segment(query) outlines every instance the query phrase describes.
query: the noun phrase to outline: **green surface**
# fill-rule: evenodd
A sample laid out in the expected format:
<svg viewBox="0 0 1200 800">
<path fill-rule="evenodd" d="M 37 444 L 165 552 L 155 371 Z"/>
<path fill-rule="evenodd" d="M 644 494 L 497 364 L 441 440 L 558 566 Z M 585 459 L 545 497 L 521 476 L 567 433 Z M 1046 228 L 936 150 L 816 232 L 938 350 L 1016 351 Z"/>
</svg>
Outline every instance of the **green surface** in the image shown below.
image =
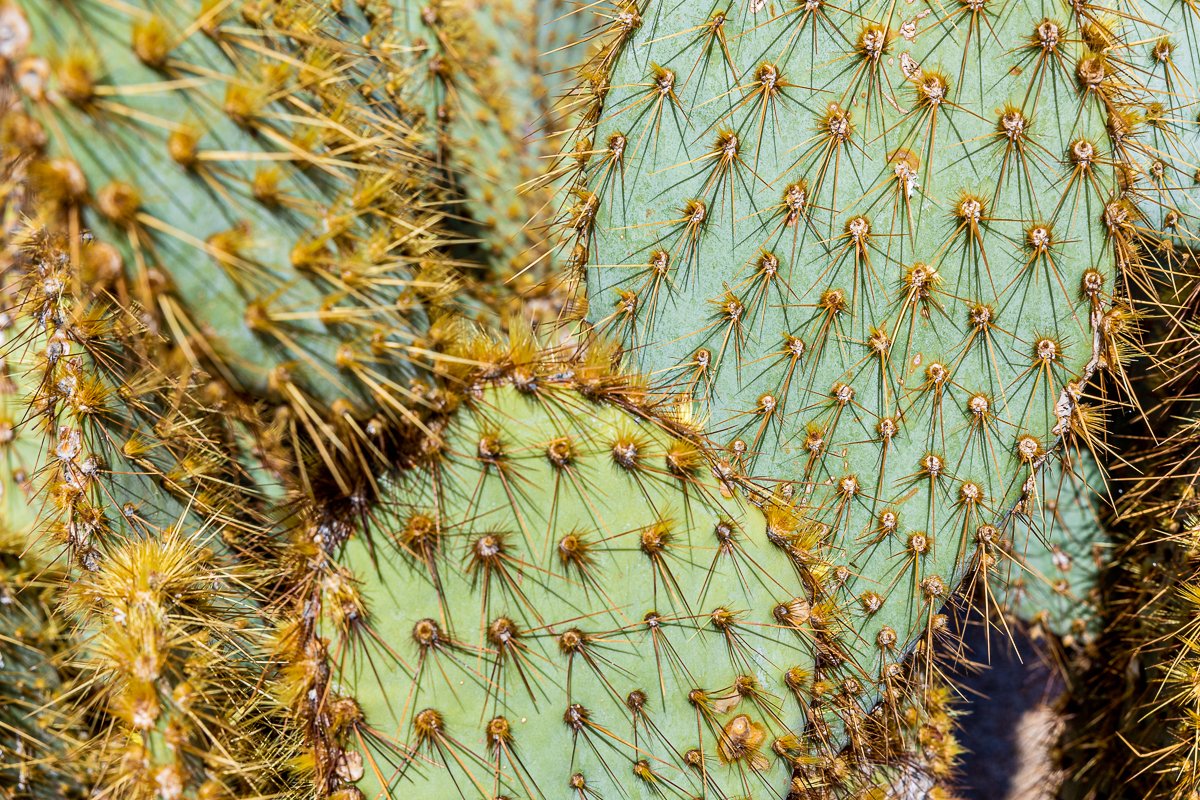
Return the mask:
<svg viewBox="0 0 1200 800">
<path fill-rule="evenodd" d="M 437 235 L 437 203 L 401 202 L 425 171 L 405 122 L 367 90 L 380 68 L 351 47 L 327 45 L 358 38 L 316 6 L 312 18 L 330 28 L 309 41 L 286 41 L 269 18 L 261 27 L 205 17 L 222 24 L 213 39 L 195 21 L 204 14 L 200 2 L 122 6 L 92 1 L 71 4 L 69 12 L 55 3 L 19 2 L 34 34 L 29 51 L 42 59 L 21 65 L 26 109 L 41 125 L 47 139 L 46 158 L 72 158 L 82 172 L 91 206 L 82 222 L 121 252 L 134 297 L 151 311 L 157 323 L 208 368 L 252 392 L 288 395 L 291 383 L 319 409 L 343 397 L 358 405 L 397 403 L 405 389 L 386 384 L 413 376 L 409 358 L 393 358 L 385 367 L 374 364 L 381 352 L 409 347 L 425 326 L 413 280 Z M 130 46 L 138 26 L 161 25 L 169 46 L 164 64 L 147 67 Z M 138 203 L 121 215 L 106 214 L 105 194 L 115 183 L 134 187 Z M 53 197 L 65 193 L 50 169 L 34 166 L 35 181 Z M 71 90 L 81 73 L 92 82 L 86 91 Z M 367 369 L 345 368 L 353 353 Z"/>
<path fill-rule="evenodd" d="M 999 556 L 992 579 L 994 595 L 1010 613 L 1074 644 L 1091 642 L 1100 631 L 1099 587 L 1098 582 L 1101 569 L 1110 556 L 1111 545 L 1101 519 L 1106 504 L 1104 480 L 1093 458 L 1085 453 L 1071 470 L 1059 463 L 1044 471 L 1039 490 L 1043 503 L 1030 514 L 1019 517 L 1016 526 L 1015 547 L 1010 546 Z"/>
<path fill-rule="evenodd" d="M 572 797 L 567 781 L 578 772 L 598 795 L 648 798 L 678 793 L 735 796 L 783 792 L 790 773 L 770 749 L 776 739 L 802 730 L 815 657 L 809 603 L 796 567 L 782 549 L 767 542 L 763 514 L 737 496 L 726 497 L 703 465 L 686 482 L 669 471 L 664 460 L 672 439 L 613 406 L 593 406 L 569 390 L 546 388 L 536 400 L 508 388 L 485 390 L 476 411 L 458 416 L 450 429 L 447 457 L 435 475 L 409 474 L 388 493 L 390 504 L 370 540 L 352 538 L 341 562 L 361 580 L 371 634 L 360 636 L 338 679 L 350 685 L 378 739 L 366 740 L 368 764 L 361 788 L 370 796 Z M 754 753 L 722 763 L 720 742 L 744 742 L 730 734 L 749 720 L 761 736 Z M 513 739 L 499 750 L 489 747 L 484 728 L 496 716 L 506 717 Z M 586 542 L 587 564 L 563 558 L 563 539 L 574 534 Z M 554 467 L 546 448 L 563 437 L 571 441 L 570 467 Z M 614 461 L 614 445 L 636 444 L 638 468 L 629 471 Z M 438 711 L 445 729 L 440 737 L 418 733 L 424 710 Z M 422 647 L 413 634 L 423 619 L 436 623 L 439 646 Z M 502 644 L 490 632 L 505 617 L 520 631 L 514 643 Z M 587 709 L 588 720 L 577 733 L 563 719 L 571 703 Z M 691 747 L 703 751 L 708 784 L 683 759 Z M 496 435 L 505 455 L 494 464 L 479 460 L 480 442 L 490 449 Z M 575 629 L 587 637 L 573 656 L 563 651 L 562 637 Z M 733 611 L 737 622 L 724 633 L 712 625 L 712 613 Z M 797 666 L 806 676 L 797 696 L 784 682 L 785 672 Z M 435 539 L 413 537 L 421 520 L 440 520 Z M 733 690 L 739 676 L 750 676 L 759 688 L 743 698 Z M 721 549 L 713 529 L 733 522 L 729 549 Z M 637 720 L 625 701 L 637 689 L 646 697 Z M 477 558 L 489 535 L 503 544 L 499 554 Z M 650 783 L 634 776 L 635 763 L 645 760 L 655 776 Z M 780 623 L 774 609 L 790 602 L 793 623 Z M 696 688 L 706 693 L 704 714 L 687 697 Z M 652 631 L 644 620 L 654 610 L 662 623 Z M 655 538 L 666 530 L 665 546 L 653 555 Z M 382 794 L 372 760 L 389 791 Z"/>
<path fill-rule="evenodd" d="M 1065 387 L 1095 369 L 1094 332 L 1110 302 L 1116 266 L 1104 217 L 1114 184 L 1102 95 L 1086 77 L 1102 64 L 1085 51 L 1067 5 L 995 0 L 983 3 L 831 4 L 721 6 L 649 3 L 641 7 L 641 23 L 615 55 L 575 215 L 590 252 L 586 275 L 592 322 L 627 345 L 637 365 L 666 391 L 686 393 L 708 414 L 708 431 L 756 479 L 793 482 L 807 517 L 854 575 L 850 594 L 877 593 L 881 611 L 856 623 L 853 659 L 875 680 L 872 645 L 884 624 L 909 644 L 924 634 L 932 613 L 976 563 L 979 527 L 991 524 L 1008 533 L 1019 502 L 1039 503 L 1035 470 L 1054 449 L 1076 399 Z"/>
</svg>

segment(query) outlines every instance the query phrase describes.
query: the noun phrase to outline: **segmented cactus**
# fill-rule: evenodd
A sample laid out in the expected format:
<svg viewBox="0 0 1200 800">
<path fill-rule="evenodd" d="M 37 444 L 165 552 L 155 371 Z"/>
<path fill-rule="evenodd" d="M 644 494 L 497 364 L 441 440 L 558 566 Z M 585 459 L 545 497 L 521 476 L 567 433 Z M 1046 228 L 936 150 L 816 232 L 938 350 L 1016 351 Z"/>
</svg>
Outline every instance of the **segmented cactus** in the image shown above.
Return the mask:
<svg viewBox="0 0 1200 800">
<path fill-rule="evenodd" d="M 787 786 L 789 765 L 770 751 L 777 742 L 786 757 L 807 717 L 793 695 L 807 696 L 815 670 L 814 612 L 784 548 L 770 546 L 763 516 L 707 476 L 702 454 L 690 442 L 668 439 L 616 407 L 594 407 L 570 391 L 544 385 L 530 398 L 513 388 L 486 391 L 473 414 L 455 419 L 442 459 L 429 474 L 418 473 L 394 490 L 395 503 L 372 540 L 353 539 L 345 564 L 357 576 L 378 575 L 364 587 L 376 645 L 366 638 L 353 685 L 366 717 L 381 734 L 400 733 L 395 751 L 412 753 L 408 763 L 389 767 L 389 747 L 373 753 L 391 792 L 404 793 L 402 778 L 414 779 L 429 794 L 524 795 L 583 790 L 648 798 L 668 789 L 745 795 L 758 785 Z M 409 667 L 409 686 L 402 700 L 388 681 L 373 681 L 369 667 L 389 655 Z"/>
<path fill-rule="evenodd" d="M 1194 250 L 1198 240 L 1196 187 L 1200 181 L 1200 138 L 1196 131 L 1197 107 L 1200 102 L 1200 53 L 1194 40 L 1200 19 L 1200 9 L 1185 0 L 1174 0 L 1147 6 L 1120 0 L 1095 15 L 1089 44 L 1106 59 L 1114 82 L 1132 82 L 1115 103 L 1110 123 L 1126 169 L 1125 178 L 1140 213 L 1137 225 L 1147 242 L 1145 247 L 1160 258 L 1169 257 L 1173 249 Z"/>
<path fill-rule="evenodd" d="M 1098 445 L 1099 416 L 1083 394 L 1091 380 L 1122 368 L 1131 316 L 1117 303 L 1191 267 L 1181 174 L 1189 156 L 1190 73 L 1154 11 L 990 0 L 897 8 L 861 3 L 677 7 L 624 1 L 566 16 L 592 45 L 582 88 L 548 116 L 537 54 L 537 11 L 453 0 L 397 8 L 245 3 L 235 25 L 219 9 L 86 3 L 0 5 L 0 56 L 23 89 L 26 112 L 5 117 L 9 155 L 25 156 L 47 220 L 71 236 L 66 252 L 37 239 L 18 309 L 31 328 L 15 360 L 33 408 L 14 407 L 6 500 L 37 492 L 38 522 L 8 514 L 75 559 L 62 585 L 77 626 L 77 668 L 101 719 L 71 780 L 133 798 L 308 794 L 350 800 L 365 796 L 882 797 L 930 794 L 956 753 L 934 658 L 952 624 L 941 608 L 964 580 L 1062 635 L 1090 637 L 1097 478 L 1085 464 Z M 596 343 L 569 357 L 547 352 L 518 324 L 508 346 L 466 335 L 454 312 L 463 298 L 505 298 L 498 282 L 552 257 L 532 231 L 575 164 L 559 259 L 586 285 L 592 326 L 618 339 L 651 384 L 620 376 L 615 350 Z M 574 150 L 538 177 L 534 166 L 560 119 L 580 124 Z M 222 405 L 230 389 L 279 411 L 260 423 L 252 407 Z M 480 232 L 492 283 L 469 283 Z M 1173 692 L 1193 678 L 1187 653 L 1166 670 Z M 1143 249 L 1171 265 L 1157 276 L 1144 270 Z M 1196 741 L 1178 716 L 1173 753 Z M 218 383 L 194 386 L 195 367 L 211 368 Z M 277 474 L 289 494 L 253 485 Z"/>
<path fill-rule="evenodd" d="M 47 713 L 77 712 L 95 717 L 89 736 L 63 740 L 63 751 L 42 766 L 74 775 L 80 785 L 119 797 L 162 800 L 233 793 L 287 797 L 297 734 L 288 733 L 280 710 L 258 686 L 267 670 L 265 625 L 256 604 L 263 563 L 251 569 L 234 567 L 231 559 L 259 546 L 267 520 L 229 441 L 220 440 L 220 415 L 207 417 L 188 387 L 147 362 L 142 329 L 106 300 L 80 294 L 75 262 L 57 240 L 38 234 L 24 242 L 22 291 L 12 308 L 20 313 L 11 329 L 23 333 L 7 346 L 8 366 L 25 404 L 18 431 L 38 445 L 28 468 L 36 527 L 18 533 L 21 547 L 61 556 L 65 572 L 51 587 L 71 623 L 70 668 L 78 677 L 46 699 Z"/>
<path fill-rule="evenodd" d="M 1038 472 L 1064 443 L 1084 450 L 1096 435 L 1096 414 L 1083 399 L 1084 386 L 1099 370 L 1121 367 L 1111 294 L 1126 235 L 1117 222 L 1129 205 L 1116 194 L 1114 152 L 1105 127 L 1112 71 L 1080 38 L 1088 22 L 1070 10 L 1011 0 L 901 9 L 867 3 L 844 9 L 825 3 L 675 8 L 653 3 L 618 5 L 604 46 L 589 65 L 591 121 L 575 151 L 582 167 L 565 230 L 587 283 L 592 324 L 620 339 L 663 392 L 683 394 L 701 404 L 732 468 L 793 486 L 802 516 L 852 576 L 847 590 L 873 610 L 845 621 L 856 633 L 852 658 L 874 678 L 872 645 L 886 625 L 906 645 L 928 634 L 929 617 L 1009 528 L 1016 507 L 1038 508 Z"/>
<path fill-rule="evenodd" d="M 346 443 L 376 413 L 376 426 L 416 421 L 424 403 L 415 363 L 433 357 L 440 343 L 429 321 L 454 303 L 459 272 L 445 249 L 446 192 L 438 187 L 411 114 L 391 99 L 386 59 L 352 44 L 367 23 L 341 19 L 320 5 L 240 6 L 243 25 L 232 24 L 229 10 L 186 1 L 167 7 L 83 2 L 64 14 L 58 6 L 32 2 L 3 6 L 6 64 L 23 91 L 25 113 L 5 115 L 6 142 L 35 161 L 27 168 L 44 212 L 62 230 L 76 234 L 86 226 L 104 243 L 88 250 L 87 280 L 120 284 L 114 294 L 142 305 L 145 322 L 170 338 L 191 360 L 238 390 L 289 404 L 297 429 L 328 445 L 331 462 L 353 449 Z"/>
</svg>

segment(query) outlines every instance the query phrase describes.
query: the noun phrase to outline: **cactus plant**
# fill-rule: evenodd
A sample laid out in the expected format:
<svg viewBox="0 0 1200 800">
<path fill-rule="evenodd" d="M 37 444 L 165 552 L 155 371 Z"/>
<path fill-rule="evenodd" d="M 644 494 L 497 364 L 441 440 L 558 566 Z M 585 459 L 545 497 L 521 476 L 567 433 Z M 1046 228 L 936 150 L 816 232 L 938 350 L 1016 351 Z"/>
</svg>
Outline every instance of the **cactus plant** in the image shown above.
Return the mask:
<svg viewBox="0 0 1200 800">
<path fill-rule="evenodd" d="M 1124 83 L 1110 103 L 1110 123 L 1133 216 L 1125 223 L 1140 256 L 1124 274 L 1137 310 L 1147 321 L 1146 367 L 1132 385 L 1137 413 L 1121 433 L 1119 457 L 1111 460 L 1117 486 L 1122 488 L 1116 521 L 1114 553 L 1102 579 L 1107 607 L 1094 652 L 1079 660 L 1071 677 L 1070 712 L 1075 721 L 1057 746 L 1070 779 L 1063 797 L 1145 796 L 1187 798 L 1200 789 L 1194 681 L 1198 666 L 1194 647 L 1195 579 L 1196 395 L 1197 314 L 1196 221 L 1197 152 L 1196 123 L 1200 54 L 1195 45 L 1197 10 L 1193 3 L 1177 2 L 1143 5 L 1115 1 L 1093 16 L 1091 43 Z"/>
<path fill-rule="evenodd" d="M 1099 575 L 1108 560 L 1111 544 L 1107 539 L 1103 519 L 1107 505 L 1102 474 L 1091 457 L 1085 454 L 1078 465 L 1053 464 L 1043 475 L 1039 496 L 1044 499 L 1039 508 L 1022 514 L 1017 524 L 1018 533 L 1006 542 L 992 576 L 994 595 L 1005 614 L 1033 625 L 1041 635 L 1058 637 L 1068 648 L 1087 646 L 1100 631 Z M 1017 551 L 1010 546 L 1014 541 L 1024 543 L 1024 550 Z"/>
<path fill-rule="evenodd" d="M 5 523 L 33 528 L 13 531 L 21 549 L 70 558 L 61 560 L 62 574 L 47 587 L 70 625 L 68 658 L 74 679 L 47 691 L 46 714 L 85 713 L 102 715 L 87 736 L 61 742 L 70 749 L 41 765 L 74 775 L 79 785 L 124 797 L 170 799 L 225 792 L 274 793 L 287 788 L 297 734 L 288 734 L 279 709 L 257 687 L 268 665 L 254 573 L 232 564 L 233 555 L 255 548 L 267 522 L 238 459 L 228 459 L 229 445 L 213 438 L 216 419 L 189 416 L 205 410 L 188 388 L 147 362 L 142 329 L 104 299 L 80 293 L 76 262 L 55 238 L 38 233 L 23 241 L 13 331 L 22 332 L 6 346 L 8 368 L 24 407 L 17 430 L 39 446 L 20 455 L 36 459 L 29 465 L 30 513 Z"/>
<path fill-rule="evenodd" d="M 858 664 L 870 664 L 870 645 L 886 624 L 907 644 L 920 638 L 929 615 L 980 561 L 1020 505 L 1037 506 L 1038 472 L 1061 449 L 1094 449 L 1096 415 L 1083 393 L 1097 371 L 1122 369 L 1112 294 L 1128 233 L 1117 225 L 1128 204 L 1118 196 L 1106 121 L 1110 71 L 1073 31 L 1087 22 L 1022 2 L 961 4 L 952 10 L 856 8 L 853 13 L 824 4 L 676 9 L 653 3 L 624 5 L 588 70 L 591 112 L 574 153 L 582 167 L 565 230 L 587 286 L 592 324 L 624 341 L 639 368 L 658 379 L 660 391 L 693 397 L 708 413 L 710 434 L 727 446 L 727 460 L 759 479 L 791 482 L 806 522 L 822 527 L 826 547 L 841 553 L 859 594 L 870 587 L 884 603 L 880 613 L 855 619 Z"/>
<path fill-rule="evenodd" d="M 684 418 L 647 407 L 636 388 L 615 380 L 603 362 L 518 367 L 495 386 L 481 385 L 476 397 L 453 417 L 423 466 L 404 472 L 387 488 L 366 529 L 329 543 L 319 596 L 325 619 L 318 639 L 343 656 L 331 663 L 339 693 L 326 703 L 344 741 L 327 787 L 348 797 L 458 793 L 474 796 L 553 796 L 553 792 L 648 797 L 674 793 L 774 796 L 833 783 L 849 786 L 871 764 L 896 765 L 887 726 L 906 700 L 907 676 L 896 631 L 884 628 L 866 671 L 847 658 L 855 643 L 844 621 L 854 597 L 814 596 L 813 587 L 851 580 L 850 572 L 829 562 L 817 530 L 800 522 L 786 496 L 746 495 L 731 473 L 716 474 Z M 875 717 L 864 704 L 871 674 L 880 674 L 886 705 Z"/>
<path fill-rule="evenodd" d="M 1172 120 L 1189 107 L 1169 64 L 1161 87 L 1124 57 L 1161 23 L 1095 8 L 994 0 L 904 9 L 812 3 L 709 8 L 624 2 L 564 15 L 592 45 L 582 85 L 550 119 L 579 122 L 579 138 L 507 211 L 539 150 L 519 130 L 542 101 L 525 10 L 452 2 L 391 8 L 246 3 L 239 26 L 183 3 L 178 28 L 144 7 L 75 3 L 71 15 L 25 0 L 0 7 L 0 54 L 25 91 L 26 113 L 6 115 L 6 140 L 26 154 L 45 218 L 70 234 L 68 253 L 37 244 L 20 310 L 34 331 L 18 359 L 34 414 L 11 414 L 19 448 L 34 444 L 39 527 L 76 556 L 64 588 L 92 701 L 110 725 L 83 749 L 90 781 L 129 797 L 308 793 L 344 800 L 411 793 L 477 796 L 906 796 L 932 784 L 910 768 L 915 735 L 942 774 L 953 753 L 935 652 L 954 633 L 943 607 L 960 584 L 978 585 L 1061 634 L 1087 634 L 1092 580 L 1091 456 L 1107 457 L 1089 387 L 1098 380 L 1140 391 L 1123 373 L 1132 292 L 1159 290 L 1140 252 L 1148 246 L 1181 273 L 1190 269 L 1184 218 L 1160 211 L 1187 199 L 1176 185 L 1139 178 L 1137 162 L 1161 150 L 1182 165 L 1187 142 L 1146 99 L 1164 93 Z M 514 223 L 539 214 L 559 181 L 572 180 L 557 260 L 586 285 L 591 326 L 618 341 L 649 382 L 621 375 L 616 350 L 597 340 L 571 354 L 548 350 L 517 323 L 508 345 L 466 335 L 452 309 L 464 298 L 498 298 L 497 283 L 548 253 Z M 458 260 L 478 233 L 496 268 L 482 284 Z M 121 658 L 136 627 L 141 655 L 164 654 L 152 681 Z M 1060 592 L 1064 551 L 1078 577 Z M 247 440 L 263 461 L 243 468 Z M 104 241 L 81 247 L 81 224 Z M 274 474 L 287 491 L 255 485 Z"/>
<path fill-rule="evenodd" d="M 168 9 L 83 2 L 68 15 L 42 3 L 5 4 L 7 68 L 23 91 L 25 110 L 5 117 L 6 141 L 35 160 L 27 169 L 43 200 L 39 208 L 69 234 L 88 227 L 106 246 L 91 249 L 90 278 L 123 282 L 119 294 L 143 305 L 147 323 L 170 336 L 193 362 L 240 390 L 286 402 L 313 439 L 348 438 L 372 413 L 401 422 L 414 420 L 421 405 L 413 365 L 438 347 L 427 320 L 453 304 L 457 270 L 444 249 L 445 200 L 405 110 L 388 99 L 385 67 L 372 61 L 371 53 L 351 47 L 352 31 L 312 33 L 365 22 L 345 21 L 317 6 L 281 7 L 272 14 L 252 3 L 240 9 L 249 29 L 222 24 L 226 11 L 188 2 Z"/>
</svg>

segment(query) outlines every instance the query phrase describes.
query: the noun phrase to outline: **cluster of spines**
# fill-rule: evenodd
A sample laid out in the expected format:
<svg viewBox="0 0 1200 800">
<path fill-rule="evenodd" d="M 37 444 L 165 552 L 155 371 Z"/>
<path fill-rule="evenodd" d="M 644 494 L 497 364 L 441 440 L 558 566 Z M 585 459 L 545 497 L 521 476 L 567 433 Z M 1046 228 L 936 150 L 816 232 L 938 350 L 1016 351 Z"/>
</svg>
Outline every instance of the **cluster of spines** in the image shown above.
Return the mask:
<svg viewBox="0 0 1200 800">
<path fill-rule="evenodd" d="M 143 330 L 122 320 L 123 312 L 81 288 L 79 273 L 62 241 L 39 232 L 26 239 L 16 268 L 24 270 L 12 312 L 14 336 L 6 348 L 9 369 L 26 405 L 17 433 L 44 444 L 27 468 L 37 520 L 32 530 L 18 531 L 23 548 L 63 564 L 53 595 L 70 625 L 72 682 L 47 703 L 56 714 L 78 709 L 94 716 L 91 729 L 71 744 L 79 783 L 127 798 L 180 798 L 199 793 L 283 791 L 288 784 L 292 742 L 278 709 L 265 702 L 257 685 L 267 668 L 255 603 L 263 566 L 248 570 L 232 567 L 233 555 L 254 548 L 265 523 L 239 461 L 229 459 L 229 442 L 215 440 L 211 412 L 192 396 L 192 387 L 169 378 L 146 361 Z"/>
<path fill-rule="evenodd" d="M 35 800 L 81 797 L 89 776 L 88 768 L 68 763 L 71 746 L 89 734 L 78 708 L 61 703 L 71 682 L 69 664 L 73 642 L 69 625 L 56 610 L 58 574 L 25 552 L 26 543 L 18 531 L 4 530 L 0 544 L 0 703 L 0 785 Z"/>
<path fill-rule="evenodd" d="M 294 432 L 322 445 L 328 466 L 346 495 L 356 490 L 357 454 L 373 452 L 362 428 L 394 430 L 415 424 L 431 404 L 424 394 L 437 380 L 430 370 L 444 344 L 455 342 L 458 327 L 447 319 L 472 303 L 462 292 L 462 260 L 453 250 L 460 237 L 447 230 L 447 190 L 435 170 L 412 115 L 387 83 L 389 49 L 369 50 L 347 44 L 362 21 L 310 6 L 283 6 L 268 14 L 250 4 L 243 11 L 247 29 L 223 23 L 222 16 L 184 2 L 180 19 L 202 19 L 190 29 L 149 11 L 115 13 L 99 4 L 83 4 L 77 11 L 96 23 L 88 47 L 55 54 L 51 39 L 70 40 L 74 24 L 36 5 L 6 7 L 7 16 L 23 20 L 5 55 L 25 99 L 25 111 L 5 114 L 8 154 L 32 160 L 26 171 L 40 198 L 38 209 L 47 225 L 72 233 L 91 228 L 103 241 L 89 250 L 89 275 L 141 307 L 149 325 L 166 334 L 194 369 L 205 369 L 235 393 L 248 393 L 287 409 Z"/>
<path fill-rule="evenodd" d="M 1124 390 L 1132 317 L 1122 306 L 1125 271 L 1137 265 L 1137 210 L 1120 194 L 1105 119 L 1122 94 L 1121 79 L 1082 39 L 1093 30 L 1091 7 L 1065 7 L 1059 17 L 1018 3 L 965 3 L 948 12 L 876 20 L 823 5 L 677 11 L 652 3 L 622 3 L 601 11 L 593 55 L 566 107 L 580 120 L 576 143 L 556 167 L 578 175 L 561 217 L 563 261 L 588 288 L 591 322 L 623 342 L 660 392 L 683 395 L 711 413 L 710 435 L 725 444 L 731 467 L 785 483 L 805 520 L 845 560 L 868 605 L 884 609 L 858 630 L 869 641 L 883 620 L 908 645 L 963 580 L 1014 599 L 1001 577 L 1028 573 L 1025 561 L 1061 544 L 1044 540 L 1055 491 L 1038 474 L 1055 458 L 1103 451 L 1103 432 L 1091 382 Z M 1001 78 L 1012 90 L 975 87 L 975 74 L 1000 56 L 1013 67 Z M 906 605 L 912 626 L 890 621 Z M 843 18 L 859 37 L 841 35 Z M 1072 107 L 1064 116 L 1048 98 Z"/>
</svg>

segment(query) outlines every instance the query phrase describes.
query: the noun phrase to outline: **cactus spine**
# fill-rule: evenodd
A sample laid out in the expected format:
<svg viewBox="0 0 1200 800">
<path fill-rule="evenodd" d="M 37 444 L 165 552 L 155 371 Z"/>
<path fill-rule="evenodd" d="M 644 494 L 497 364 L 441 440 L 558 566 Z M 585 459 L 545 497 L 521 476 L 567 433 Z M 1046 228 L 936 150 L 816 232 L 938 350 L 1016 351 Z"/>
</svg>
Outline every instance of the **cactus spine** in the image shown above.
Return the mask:
<svg viewBox="0 0 1200 800">
<path fill-rule="evenodd" d="M 1065 453 L 1094 447 L 1096 413 L 1083 396 L 1088 382 L 1106 369 L 1120 374 L 1119 334 L 1112 315 L 1122 233 L 1111 218 L 1122 210 L 1106 122 L 1111 72 L 1073 32 L 1087 21 L 1016 0 L 957 4 L 950 9 L 900 9 L 861 2 L 848 10 L 825 3 L 676 9 L 654 3 L 625 4 L 609 25 L 608 39 L 588 67 L 592 102 L 576 152 L 581 166 L 565 239 L 582 261 L 594 327 L 619 338 L 662 393 L 683 395 L 702 406 L 731 466 L 759 479 L 792 486 L 804 522 L 823 531 L 821 544 L 852 577 L 845 585 L 815 586 L 816 596 L 871 609 L 846 615 L 853 663 L 879 681 L 873 645 L 885 629 L 896 631 L 903 648 L 929 635 L 936 613 L 964 578 L 993 563 L 992 544 L 1008 536 L 1019 553 L 1045 545 L 1016 540 L 1015 509 L 1040 518 L 1045 467 Z"/>
<path fill-rule="evenodd" d="M 1170 10 L 992 0 L 896 7 L 867 3 L 677 7 L 628 1 L 566 15 L 591 48 L 580 89 L 541 121 L 543 83 L 527 9 L 453 2 L 398 8 L 247 3 L 233 17 L 181 2 L 178 15 L 82 1 L 71 16 L 26 0 L 0 8 L 0 54 L 24 90 L 25 113 L 5 116 L 6 142 L 25 155 L 46 222 L 69 234 L 67 253 L 39 245 L 28 258 L 35 277 L 18 305 L 36 330 L 23 366 L 34 413 L 10 413 L 20 451 L 32 442 L 38 480 L 5 484 L 38 491 L 40 531 L 75 557 L 62 581 L 82 673 L 109 731 L 88 743 L 87 782 L 134 797 L 307 793 L 344 800 L 411 792 L 476 796 L 888 796 L 934 789 L 907 761 L 921 747 L 939 779 L 954 756 L 936 651 L 955 636 L 943 605 L 974 586 L 1049 630 L 1088 643 L 1094 634 L 1095 458 L 1110 463 L 1097 406 L 1111 388 L 1152 394 L 1123 373 L 1134 302 L 1149 294 L 1177 321 L 1190 305 L 1161 287 L 1193 269 L 1183 173 L 1189 168 L 1192 65 L 1185 46 L 1163 33 Z M 469 333 L 459 314 L 510 298 L 500 280 L 560 263 L 588 293 L 554 296 L 549 312 L 581 310 L 649 379 L 622 377 L 617 352 L 601 339 L 569 352 L 548 349 L 517 323 L 506 346 Z M 1158 596 L 1172 644 L 1127 648 L 1162 660 L 1171 755 L 1195 741 L 1186 713 L 1188 591 Z M 560 181 L 570 180 L 558 253 L 533 236 Z M 580 125 L 569 153 L 538 177 L 532 166 L 563 120 Z M 1121 547 L 1119 571 L 1140 576 L 1146 550 Z M 1164 358 L 1164 384 L 1180 383 L 1189 352 Z M 1192 784 L 1187 757 L 1171 756 L 1171 782 Z M 1189 576 L 1188 553 L 1172 552 L 1168 574 Z M 82 246 L 81 228 L 96 229 L 103 243 Z"/>
</svg>

